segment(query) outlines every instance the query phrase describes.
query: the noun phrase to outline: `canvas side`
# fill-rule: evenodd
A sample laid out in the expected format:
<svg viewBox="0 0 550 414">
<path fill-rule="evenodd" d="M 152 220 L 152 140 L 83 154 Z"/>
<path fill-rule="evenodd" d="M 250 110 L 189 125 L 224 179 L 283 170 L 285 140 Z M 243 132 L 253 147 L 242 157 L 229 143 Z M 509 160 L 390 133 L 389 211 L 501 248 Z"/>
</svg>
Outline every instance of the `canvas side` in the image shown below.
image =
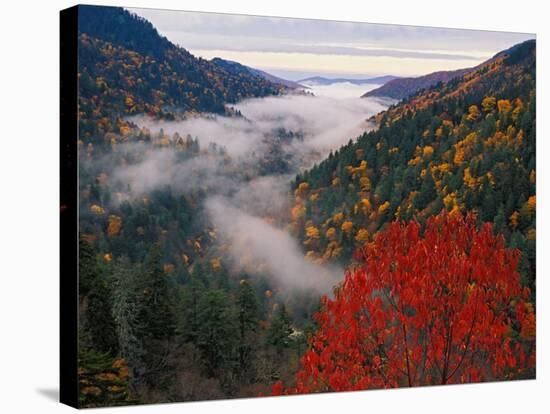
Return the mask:
<svg viewBox="0 0 550 414">
<path fill-rule="evenodd" d="M 60 12 L 60 177 L 60 402 L 73 407 L 78 407 L 78 382 L 77 378 L 78 332 L 78 215 L 77 190 L 77 141 L 78 127 L 77 112 L 77 51 L 78 7 L 74 6 Z"/>
</svg>

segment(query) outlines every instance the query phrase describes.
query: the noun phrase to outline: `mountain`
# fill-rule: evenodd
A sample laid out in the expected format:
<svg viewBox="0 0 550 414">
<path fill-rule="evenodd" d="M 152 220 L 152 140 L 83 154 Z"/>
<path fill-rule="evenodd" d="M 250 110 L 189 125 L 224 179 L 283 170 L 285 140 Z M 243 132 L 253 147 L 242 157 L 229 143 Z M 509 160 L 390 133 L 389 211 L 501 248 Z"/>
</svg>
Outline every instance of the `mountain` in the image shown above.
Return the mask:
<svg viewBox="0 0 550 414">
<path fill-rule="evenodd" d="M 503 235 L 508 245 L 522 252 L 519 268 L 525 285 L 535 292 L 536 186 L 535 140 L 536 120 L 536 44 L 534 40 L 522 43 L 498 54 L 473 70 L 419 92 L 372 118 L 379 128 L 363 134 L 335 152 L 319 164 L 297 176 L 294 183 L 295 203 L 291 211 L 291 228 L 306 248 L 308 259 L 319 262 L 338 261 L 344 264 L 349 262 L 357 248 L 362 246 L 395 219 L 423 221 L 444 209 L 451 212 L 475 212 L 480 222 L 493 222 L 495 231 Z"/>
<path fill-rule="evenodd" d="M 529 46 L 526 46 L 521 43 L 507 50 L 498 53 L 490 59 L 477 66 L 472 68 L 460 69 L 452 71 L 440 71 L 417 77 L 398 78 L 390 81 L 380 87 L 366 93 L 361 97 L 387 97 L 399 100 L 409 97 L 422 90 L 427 89 L 441 82 L 445 83 L 455 78 L 461 77 L 467 73 L 474 72 L 487 65 L 491 62 L 506 55 L 513 54 L 516 49 L 523 50 L 527 50 Z M 531 44 L 528 41 L 527 45 Z"/>
<path fill-rule="evenodd" d="M 271 82 L 282 85 L 290 89 L 309 89 L 308 87 L 297 82 L 281 78 L 266 72 L 258 69 L 250 68 L 252 72 L 262 77 Z"/>
<path fill-rule="evenodd" d="M 125 123 L 116 119 L 125 115 L 148 113 L 158 117 L 171 119 L 174 111 L 225 113 L 225 104 L 247 98 L 282 94 L 287 87 L 246 70 L 231 70 L 214 62 L 195 57 L 185 49 L 175 45 L 159 34 L 150 22 L 121 8 L 115 7 L 79 6 L 79 99 L 81 136 L 85 138 L 103 134 L 107 132 L 120 132 L 120 126 Z"/>
<path fill-rule="evenodd" d="M 440 82 L 446 82 L 452 79 L 463 75 L 475 69 L 472 68 L 468 69 L 462 69 L 451 71 L 440 71 L 418 77 L 397 78 L 389 81 L 380 87 L 366 93 L 361 97 L 387 97 L 400 100 L 413 94 L 420 90 L 428 88 Z"/>
<path fill-rule="evenodd" d="M 377 77 L 360 79 L 344 78 L 329 78 L 318 76 L 311 77 L 303 79 L 297 82 L 303 84 L 320 85 L 330 85 L 336 83 L 342 83 L 346 82 L 351 83 L 356 85 L 369 84 L 384 84 L 395 79 L 399 79 L 397 77 L 390 75 Z"/>
<path fill-rule="evenodd" d="M 211 62 L 229 71 L 236 72 L 248 72 L 253 75 L 258 76 L 266 80 L 289 89 L 307 89 L 307 86 L 302 85 L 296 82 L 281 78 L 261 70 L 249 67 L 235 61 L 231 61 L 216 57 L 211 60 Z"/>
</svg>

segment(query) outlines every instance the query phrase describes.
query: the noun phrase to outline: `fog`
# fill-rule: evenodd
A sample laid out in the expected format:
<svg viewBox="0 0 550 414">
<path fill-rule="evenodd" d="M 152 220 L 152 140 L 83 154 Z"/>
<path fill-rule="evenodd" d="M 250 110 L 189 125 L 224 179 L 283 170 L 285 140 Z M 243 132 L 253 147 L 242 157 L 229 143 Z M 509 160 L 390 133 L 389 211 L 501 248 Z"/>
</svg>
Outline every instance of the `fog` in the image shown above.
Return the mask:
<svg viewBox="0 0 550 414">
<path fill-rule="evenodd" d="M 313 82 L 305 83 L 315 96 L 324 96 L 338 99 L 351 98 L 358 98 L 369 91 L 377 88 L 382 85 L 370 84 L 362 84 L 358 85 L 350 82 L 341 82 L 328 85 L 321 85 Z"/>
<path fill-rule="evenodd" d="M 129 188 L 129 198 L 142 196 L 158 188 L 169 186 L 173 191 L 185 193 L 199 191 L 204 195 L 204 211 L 220 236 L 219 242 L 228 248 L 229 260 L 238 269 L 242 269 L 254 277 L 259 267 L 265 270 L 260 273 L 271 278 L 273 284 L 284 289 L 313 291 L 319 293 L 328 293 L 333 285 L 343 277 L 343 269 L 331 266 L 321 266 L 307 261 L 299 242 L 284 230 L 273 224 L 273 218 L 286 218 L 291 207 L 290 182 L 298 172 L 323 159 L 326 155 L 373 126 L 366 122 L 368 118 L 386 108 L 385 102 L 371 98 L 359 98 L 365 91 L 377 85 L 354 85 L 345 83 L 326 86 L 313 86 L 311 90 L 316 96 L 296 94 L 247 100 L 231 107 L 238 116 L 201 115 L 174 122 L 157 122 L 144 117 L 135 117 L 130 120 L 156 134 L 162 129 L 169 138 L 176 132 L 183 138 L 189 135 L 199 140 L 201 152 L 190 158 L 180 159 L 173 147 L 140 149 L 133 162 L 123 165 L 117 164 L 112 173 L 113 180 L 121 188 Z M 204 151 L 211 144 L 217 144 L 217 151 Z"/>
<path fill-rule="evenodd" d="M 369 127 L 366 121 L 368 117 L 386 108 L 386 104 L 381 100 L 374 98 L 359 98 L 364 93 L 378 85 L 353 85 L 349 83 L 340 83 L 327 86 L 312 86 L 311 91 L 317 96 L 294 95 L 249 99 L 231 107 L 241 112 L 242 117 L 231 117 L 211 115 L 194 117 L 178 122 L 156 122 L 144 117 L 132 117 L 132 121 L 157 133 L 162 128 L 169 136 L 177 132 L 182 136 L 190 135 L 199 138 L 202 147 L 214 142 L 225 148 L 230 155 L 237 156 L 265 150 L 265 141 L 276 130 L 281 128 L 305 135 L 302 142 L 294 142 L 292 147 L 285 149 L 293 153 L 313 150 L 323 156 L 332 150 L 337 148 Z"/>
<path fill-rule="evenodd" d="M 275 285 L 282 290 L 292 290 L 305 291 L 320 294 L 329 292 L 332 287 L 343 278 L 343 270 L 335 266 L 328 265 L 322 266 L 306 261 L 299 245 L 289 234 L 259 218 L 246 213 L 235 207 L 226 199 L 218 197 L 210 197 L 206 203 L 206 208 L 216 228 L 221 232 L 222 240 L 229 245 L 229 251 L 234 265 L 250 274 L 256 272 L 259 264 L 264 266 L 265 270 L 271 277 Z"/>
</svg>

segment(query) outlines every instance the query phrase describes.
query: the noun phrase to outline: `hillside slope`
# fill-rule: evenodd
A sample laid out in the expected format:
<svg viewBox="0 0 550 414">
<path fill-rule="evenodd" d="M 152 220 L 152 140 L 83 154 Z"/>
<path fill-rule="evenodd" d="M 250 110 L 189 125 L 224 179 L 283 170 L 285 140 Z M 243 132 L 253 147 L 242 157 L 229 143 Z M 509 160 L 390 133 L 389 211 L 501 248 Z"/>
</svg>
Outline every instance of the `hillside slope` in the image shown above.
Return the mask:
<svg viewBox="0 0 550 414">
<path fill-rule="evenodd" d="M 160 117 L 170 117 L 174 111 L 190 111 L 224 113 L 226 103 L 234 103 L 245 98 L 279 94 L 286 90 L 284 86 L 272 82 L 247 70 L 230 71 L 210 61 L 195 57 L 186 50 L 173 44 L 164 37 L 160 36 L 151 23 L 121 8 L 113 7 L 79 6 L 79 95 L 81 138 L 101 135 L 107 132 L 120 132 L 121 122 L 116 119 L 125 115 L 147 113 Z"/>
<path fill-rule="evenodd" d="M 366 93 L 361 97 L 387 97 L 400 100 L 414 94 L 420 90 L 428 88 L 440 82 L 446 82 L 456 77 L 462 76 L 473 69 L 460 69 L 453 71 L 440 71 L 418 77 L 414 77 L 398 78 L 391 80 L 380 87 Z"/>
<path fill-rule="evenodd" d="M 227 60 L 218 57 L 211 59 L 211 62 L 225 69 L 230 72 L 237 73 L 248 72 L 254 75 L 262 78 L 275 84 L 280 85 L 286 88 L 293 89 L 306 89 L 307 87 L 296 82 L 281 78 L 261 70 L 249 67 L 238 62 Z"/>
<path fill-rule="evenodd" d="M 398 78 L 391 80 L 380 87 L 365 93 L 362 97 L 387 97 L 399 100 L 410 97 L 423 90 L 426 90 L 440 83 L 445 83 L 453 79 L 460 78 L 466 74 L 475 72 L 488 64 L 501 58 L 507 54 L 513 53 L 516 48 L 523 49 L 523 43 L 514 46 L 507 50 L 502 51 L 498 53 L 490 59 L 477 66 L 470 68 L 460 69 L 452 71 L 440 71 L 417 77 Z"/>
<path fill-rule="evenodd" d="M 346 263 L 351 259 L 356 248 L 368 241 L 389 222 L 397 218 L 408 220 L 415 218 L 421 221 L 443 209 L 451 211 L 476 212 L 479 220 L 493 222 L 497 231 L 503 234 L 510 245 L 522 251 L 521 271 L 525 282 L 534 292 L 536 223 L 535 218 L 535 121 L 535 41 L 528 41 L 499 54 L 476 70 L 417 95 L 375 117 L 380 129 L 366 133 L 334 153 L 318 165 L 295 178 L 295 204 L 291 214 L 291 228 L 306 247 L 308 257 L 319 262 L 336 260 Z"/>
</svg>

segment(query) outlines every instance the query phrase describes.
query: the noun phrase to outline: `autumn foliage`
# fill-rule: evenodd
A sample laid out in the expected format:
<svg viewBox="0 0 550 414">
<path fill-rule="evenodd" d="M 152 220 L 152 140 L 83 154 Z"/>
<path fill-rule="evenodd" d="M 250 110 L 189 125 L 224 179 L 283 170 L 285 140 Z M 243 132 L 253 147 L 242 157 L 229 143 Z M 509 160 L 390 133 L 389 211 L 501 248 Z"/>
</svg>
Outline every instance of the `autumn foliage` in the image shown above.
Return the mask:
<svg viewBox="0 0 550 414">
<path fill-rule="evenodd" d="M 333 299 L 324 297 L 322 309 L 316 316 L 319 329 L 310 339 L 309 349 L 302 358 L 295 385 L 287 388 L 279 381 L 272 389 L 274 395 L 298 393 L 356 390 L 484 381 L 517 378 L 534 370 L 534 309 L 527 301 L 529 292 L 521 286 L 517 266 L 520 252 L 505 247 L 503 236 L 495 236 L 491 224 L 484 224 L 478 229 L 473 214 L 465 218 L 459 214 L 442 213 L 427 220 L 425 228 L 414 221 L 407 224 L 396 220 L 355 255 L 362 264 L 348 271 L 342 284 L 335 290 Z"/>
</svg>

